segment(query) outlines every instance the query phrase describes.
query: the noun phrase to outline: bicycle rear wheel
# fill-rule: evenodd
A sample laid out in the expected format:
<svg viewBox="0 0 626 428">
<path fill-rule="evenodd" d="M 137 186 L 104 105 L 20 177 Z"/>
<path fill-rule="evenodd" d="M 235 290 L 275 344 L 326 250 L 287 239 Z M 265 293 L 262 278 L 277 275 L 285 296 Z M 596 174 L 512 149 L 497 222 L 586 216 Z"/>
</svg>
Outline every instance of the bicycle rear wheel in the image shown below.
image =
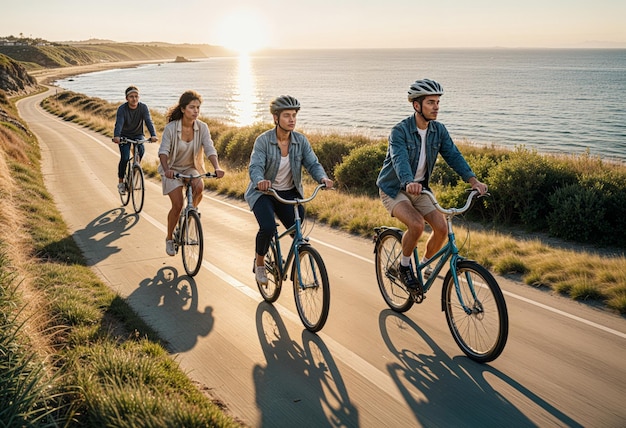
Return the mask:
<svg viewBox="0 0 626 428">
<path fill-rule="evenodd" d="M 135 213 L 141 212 L 143 206 L 144 200 L 145 191 L 144 186 L 144 175 L 142 169 L 139 165 L 134 165 L 132 171 L 132 191 L 131 189 L 134 211 L 135 209 Z"/>
<path fill-rule="evenodd" d="M 272 241 L 268 252 L 265 258 L 265 266 L 268 279 L 268 282 L 265 286 L 257 282 L 257 285 L 261 294 L 265 301 L 271 303 L 277 300 L 280 294 L 282 287 L 282 277 L 280 267 L 281 262 L 278 258 L 278 256 L 274 242 Z"/>
<path fill-rule="evenodd" d="M 385 301 L 390 308 L 395 311 L 401 313 L 405 312 L 413 306 L 414 302 L 409 292 L 398 276 L 398 268 L 402 254 L 401 233 L 393 229 L 387 229 L 381 233 L 375 244 L 375 264 L 377 280 L 380 291 Z"/>
<path fill-rule="evenodd" d="M 464 260 L 457 263 L 457 277 L 461 296 L 465 305 L 470 310 L 469 314 L 464 309 L 455 288 L 454 279 L 450 270 L 444 280 L 442 292 L 442 300 L 448 325 L 455 341 L 462 351 L 471 359 L 480 363 L 484 363 L 492 361 L 498 357 L 504 349 L 508 335 L 508 314 L 506 304 L 502 293 L 495 279 L 485 268 L 473 261 Z"/>
<path fill-rule="evenodd" d="M 126 190 L 124 194 L 119 194 L 122 206 L 126 206 L 130 201 L 131 183 L 132 166 L 130 162 L 127 162 L 127 165 L 125 175 L 123 179 L 123 183 Z"/>
<path fill-rule="evenodd" d="M 203 255 L 203 237 L 202 228 L 199 215 L 196 211 L 190 210 L 184 219 L 180 233 L 180 242 L 183 264 L 187 275 L 191 276 L 195 276 L 200 269 Z"/>
<path fill-rule="evenodd" d="M 296 305 L 300 318 L 307 330 L 312 332 L 316 332 L 322 329 L 328 317 L 330 300 L 330 290 L 327 272 L 323 261 L 319 253 L 313 248 L 308 245 L 304 245 L 299 247 L 298 259 L 294 260 L 292 270 L 294 295 Z"/>
</svg>

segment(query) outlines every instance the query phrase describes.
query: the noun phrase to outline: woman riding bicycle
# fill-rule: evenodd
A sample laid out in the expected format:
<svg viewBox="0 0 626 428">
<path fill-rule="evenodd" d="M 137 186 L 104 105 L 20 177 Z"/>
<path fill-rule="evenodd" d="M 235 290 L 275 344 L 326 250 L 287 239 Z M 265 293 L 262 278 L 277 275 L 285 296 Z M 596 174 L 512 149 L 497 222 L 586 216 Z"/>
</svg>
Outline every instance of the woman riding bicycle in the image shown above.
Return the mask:
<svg viewBox="0 0 626 428">
<path fill-rule="evenodd" d="M 411 266 L 410 259 L 424 228 L 424 221 L 428 222 L 433 232 L 426 243 L 426 250 L 421 262 L 425 264 L 443 245 L 447 237 L 447 229 L 446 222 L 442 214 L 438 212 L 430 199 L 421 193 L 423 188 L 428 189 L 429 180 L 439 154 L 443 157 L 447 164 L 476 190 L 481 194 L 487 193 L 487 185 L 479 181 L 450 137 L 446 128 L 442 123 L 436 121 L 439 109 L 439 103 L 443 90 L 442 86 L 434 80 L 425 79 L 415 81 L 409 88 L 408 99 L 415 111 L 412 115 L 395 125 L 389 136 L 387 154 L 377 180 L 381 201 L 390 214 L 398 219 L 408 227 L 402 238 L 402 256 L 399 269 L 401 281 L 408 287 L 416 288 L 418 284 Z"/>
<path fill-rule="evenodd" d="M 294 208 L 262 193 L 272 186 L 283 199 L 302 198 L 304 193 L 302 182 L 302 166 L 306 169 L 316 182 L 325 184 L 327 188 L 332 188 L 334 182 L 329 179 L 323 167 L 319 162 L 307 138 L 302 134 L 295 131 L 297 113 L 300 109 L 300 103 L 292 96 L 284 95 L 276 98 L 270 104 L 270 112 L 273 117 L 275 128 L 267 131 L 256 138 L 250 159 L 249 168 L 250 181 L 244 196 L 259 223 L 259 230 L 256 236 L 254 272 L 258 283 L 266 285 L 268 281 L 264 263 L 264 259 L 269 247 L 271 239 L 276 229 L 275 215 L 287 229 L 295 223 Z M 304 208 L 300 206 L 300 217 L 304 216 Z"/>
<path fill-rule="evenodd" d="M 216 178 L 224 177 L 224 172 L 220 167 L 216 150 L 207 124 L 198 119 L 202 99 L 200 95 L 194 91 L 186 91 L 181 95 L 178 104 L 170 108 L 166 115 L 168 123 L 164 128 L 161 144 L 158 152 L 160 163 L 158 170 L 162 177 L 163 194 L 169 196 L 171 203 L 171 208 L 168 214 L 166 244 L 166 251 L 169 256 L 175 256 L 176 252 L 173 239 L 173 231 L 176 225 L 183 206 L 184 199 L 181 180 L 175 178 L 176 173 L 188 175 L 197 175 L 205 173 L 203 153 L 207 156 L 215 170 Z M 202 178 L 194 178 L 191 183 L 193 191 L 193 204 L 196 209 L 202 199 L 204 184 Z"/>
</svg>

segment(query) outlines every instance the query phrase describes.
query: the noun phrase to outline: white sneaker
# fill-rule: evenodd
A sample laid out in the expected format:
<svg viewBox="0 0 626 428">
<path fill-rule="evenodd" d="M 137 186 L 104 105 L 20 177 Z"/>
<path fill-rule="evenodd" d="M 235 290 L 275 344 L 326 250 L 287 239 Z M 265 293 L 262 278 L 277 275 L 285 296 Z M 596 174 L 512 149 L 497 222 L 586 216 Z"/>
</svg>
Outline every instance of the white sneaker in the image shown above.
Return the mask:
<svg viewBox="0 0 626 428">
<path fill-rule="evenodd" d="M 433 270 L 431 266 L 429 266 L 425 269 L 424 269 L 422 273 L 423 275 L 424 280 L 428 280 L 432 274 Z"/>
<path fill-rule="evenodd" d="M 119 183 L 118 186 L 118 191 L 120 195 L 122 195 L 126 194 L 126 187 L 124 183 Z"/>
<path fill-rule="evenodd" d="M 268 280 L 265 266 L 255 266 L 255 275 L 257 283 L 258 283 L 264 286 L 268 284 Z"/>
<path fill-rule="evenodd" d="M 175 247 L 174 240 L 166 240 L 166 253 L 170 256 L 174 256 L 176 255 L 176 251 Z"/>
</svg>

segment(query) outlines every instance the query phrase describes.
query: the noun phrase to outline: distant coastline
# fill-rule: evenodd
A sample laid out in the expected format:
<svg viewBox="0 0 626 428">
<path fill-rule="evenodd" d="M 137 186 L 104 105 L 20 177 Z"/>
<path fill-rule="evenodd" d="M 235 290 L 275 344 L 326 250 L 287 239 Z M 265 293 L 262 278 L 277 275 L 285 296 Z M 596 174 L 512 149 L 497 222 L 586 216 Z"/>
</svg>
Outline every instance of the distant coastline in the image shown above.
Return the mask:
<svg viewBox="0 0 626 428">
<path fill-rule="evenodd" d="M 151 64 L 162 63 L 162 60 L 145 60 L 143 61 L 129 61 L 107 62 L 97 63 L 86 65 L 65 67 L 51 68 L 29 71 L 29 74 L 35 78 L 39 84 L 50 85 L 57 80 L 79 75 L 88 73 L 115 69 L 132 68 L 146 64 Z"/>
</svg>

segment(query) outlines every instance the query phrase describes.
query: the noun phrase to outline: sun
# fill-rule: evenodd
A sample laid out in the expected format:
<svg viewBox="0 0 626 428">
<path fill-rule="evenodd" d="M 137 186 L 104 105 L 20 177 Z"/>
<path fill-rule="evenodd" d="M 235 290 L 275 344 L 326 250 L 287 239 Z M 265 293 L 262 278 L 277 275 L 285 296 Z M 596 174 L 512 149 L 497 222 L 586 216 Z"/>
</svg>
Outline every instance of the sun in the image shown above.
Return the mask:
<svg viewBox="0 0 626 428">
<path fill-rule="evenodd" d="M 267 28 L 264 24 L 263 16 L 257 11 L 245 9 L 234 11 L 220 19 L 217 32 L 218 44 L 243 55 L 259 50 L 267 46 L 268 39 Z"/>
</svg>

